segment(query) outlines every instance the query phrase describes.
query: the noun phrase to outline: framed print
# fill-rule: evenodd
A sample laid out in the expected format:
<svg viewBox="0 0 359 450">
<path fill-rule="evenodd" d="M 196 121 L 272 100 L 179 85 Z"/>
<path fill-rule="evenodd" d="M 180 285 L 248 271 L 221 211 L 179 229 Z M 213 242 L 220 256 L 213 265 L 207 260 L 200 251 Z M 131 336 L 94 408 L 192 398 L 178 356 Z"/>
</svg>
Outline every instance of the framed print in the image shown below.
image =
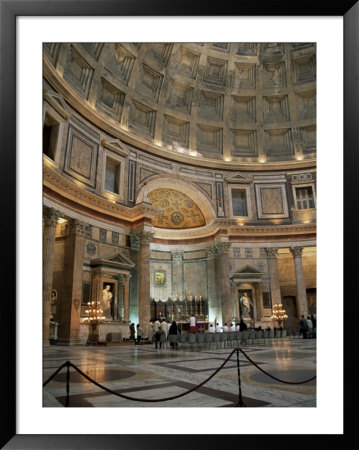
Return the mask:
<svg viewBox="0 0 359 450">
<path fill-rule="evenodd" d="M 160 270 L 154 272 L 154 286 L 157 287 L 165 287 L 166 285 L 166 271 Z"/>
<path fill-rule="evenodd" d="M 1 431 L 1 448 L 156 448 L 162 438 L 175 447 L 243 444 L 272 446 L 279 436 L 289 444 L 294 440 L 328 437 L 339 444 L 352 430 L 348 421 L 344 432 L 343 373 L 345 355 L 342 334 L 332 343 L 333 310 L 338 324 L 345 320 L 344 332 L 350 340 L 355 312 L 343 290 L 354 277 L 353 264 L 342 275 L 343 253 L 352 254 L 354 237 L 342 247 L 344 205 L 347 213 L 346 236 L 356 236 L 353 191 L 358 158 L 354 150 L 358 139 L 358 3 L 350 0 L 335 4 L 302 2 L 298 4 L 258 2 L 249 4 L 195 5 L 185 1 L 165 2 L 94 0 L 83 3 L 39 0 L 23 2 L 0 0 L 1 177 L 4 211 L 2 248 L 5 262 L 2 274 L 5 288 L 2 393 L 3 421 Z M 310 297 L 311 311 L 318 313 L 318 343 L 305 344 L 319 362 L 308 361 L 308 368 L 318 371 L 318 390 L 312 404 L 310 386 L 296 404 L 269 404 L 275 408 L 235 409 L 232 399 L 215 411 L 203 402 L 205 396 L 219 397 L 215 384 L 198 394 L 199 408 L 186 408 L 187 426 L 174 427 L 184 406 L 143 410 L 144 404 L 110 408 L 99 392 L 81 398 L 81 410 L 65 407 L 65 371 L 50 391 L 42 384 L 67 356 L 80 364 L 88 330 L 84 320 L 86 305 L 93 301 L 108 302 L 108 319 L 99 325 L 99 343 L 85 350 L 93 354 L 84 358 L 88 369 L 100 374 L 94 355 L 109 351 L 117 358 L 107 336 L 124 336 L 131 322 L 144 328 L 146 337 L 150 320 L 143 302 L 153 288 L 162 288 L 179 301 L 192 294 L 200 313 L 202 297 L 208 299 L 209 320 L 212 324 L 225 317 L 234 322 L 244 315 L 255 328 L 262 327 L 271 306 L 281 299 L 274 281 L 279 269 L 290 267 L 291 277 L 280 279 L 283 298 Z M 190 370 L 199 385 L 212 366 L 174 368 L 161 352 L 151 367 L 183 374 Z M 247 364 L 241 379 L 253 377 L 251 396 L 264 382 Z M 230 276 L 240 278 L 242 290 L 235 293 L 233 305 L 224 301 L 232 296 Z M 318 290 L 314 279 L 316 268 L 311 248 L 315 247 L 318 227 Z M 164 217 L 164 207 L 175 219 L 173 228 L 153 219 Z M 155 348 L 143 345 L 134 349 L 150 361 Z M 83 387 L 75 381 L 69 390 L 74 399 Z M 336 367 L 327 359 L 328 345 L 336 358 Z M 103 364 L 104 379 L 115 375 L 107 365 Z M 151 204 L 154 191 L 163 204 Z M 134 423 L 134 417 L 149 415 L 149 419 Z M 264 412 L 267 418 L 259 427 L 257 419 Z M 352 371 L 351 358 L 346 359 L 347 374 Z M 215 425 L 204 429 L 215 413 Z M 256 308 L 245 305 L 244 293 Z M 150 263 L 161 269 L 150 272 Z M 272 421 L 284 425 L 274 429 Z M 43 372 L 44 354 L 48 365 Z M 158 422 L 154 413 L 164 417 Z"/>
</svg>

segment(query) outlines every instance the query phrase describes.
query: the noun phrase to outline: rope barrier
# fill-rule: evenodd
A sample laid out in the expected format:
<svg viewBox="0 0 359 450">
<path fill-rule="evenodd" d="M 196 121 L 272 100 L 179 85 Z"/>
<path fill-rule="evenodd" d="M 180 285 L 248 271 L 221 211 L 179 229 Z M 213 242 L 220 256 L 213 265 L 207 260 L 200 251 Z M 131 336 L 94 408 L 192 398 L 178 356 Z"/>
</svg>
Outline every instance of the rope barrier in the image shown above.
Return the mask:
<svg viewBox="0 0 359 450">
<path fill-rule="evenodd" d="M 246 406 L 243 401 L 242 396 L 240 373 L 240 369 L 239 350 L 248 360 L 248 361 L 265 374 L 274 379 L 285 384 L 303 384 L 311 381 L 317 377 L 315 376 L 307 380 L 296 382 L 282 380 L 270 374 L 257 365 L 241 348 L 235 348 L 229 355 L 219 368 L 214 371 L 208 378 L 196 386 L 182 393 L 169 397 L 157 399 L 150 399 L 138 398 L 125 395 L 112 390 L 102 385 L 91 378 L 75 365 L 69 361 L 67 361 L 58 368 L 43 384 L 44 388 L 65 366 L 67 367 L 66 380 L 66 401 L 65 406 L 69 407 L 70 375 L 70 366 L 76 370 L 81 375 L 96 386 L 109 393 L 127 400 L 145 402 L 161 402 L 176 399 L 186 395 L 200 388 L 214 377 L 225 365 L 229 361 L 235 352 L 237 355 L 237 366 L 238 386 L 239 390 L 238 397 L 238 402 L 236 406 L 244 407 Z"/>
<path fill-rule="evenodd" d="M 282 380 L 270 374 L 257 365 L 243 350 L 239 348 L 239 350 L 253 365 L 265 374 L 275 380 L 281 382 L 285 384 L 303 384 L 311 381 L 315 379 L 316 377 L 316 375 L 311 378 L 308 379 L 303 381 L 295 382 L 288 381 Z"/>
</svg>

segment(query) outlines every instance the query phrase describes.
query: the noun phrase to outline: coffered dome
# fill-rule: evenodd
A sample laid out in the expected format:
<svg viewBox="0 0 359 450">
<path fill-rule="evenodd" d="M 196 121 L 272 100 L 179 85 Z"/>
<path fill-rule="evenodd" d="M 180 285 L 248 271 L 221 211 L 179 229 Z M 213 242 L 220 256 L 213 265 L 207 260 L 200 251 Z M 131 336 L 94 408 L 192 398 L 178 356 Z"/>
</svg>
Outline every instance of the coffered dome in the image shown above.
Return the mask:
<svg viewBox="0 0 359 450">
<path fill-rule="evenodd" d="M 241 164 L 270 162 L 314 160 L 316 151 L 316 46 L 312 43 L 220 43 L 120 43 L 44 44 L 45 58 L 44 71 L 48 79 L 56 80 L 56 87 L 67 100 L 82 108 L 87 118 L 92 115 L 93 121 L 101 120 L 109 125 L 112 133 L 147 150 L 174 157 L 183 155 L 205 164 L 210 161 L 229 162 Z"/>
</svg>

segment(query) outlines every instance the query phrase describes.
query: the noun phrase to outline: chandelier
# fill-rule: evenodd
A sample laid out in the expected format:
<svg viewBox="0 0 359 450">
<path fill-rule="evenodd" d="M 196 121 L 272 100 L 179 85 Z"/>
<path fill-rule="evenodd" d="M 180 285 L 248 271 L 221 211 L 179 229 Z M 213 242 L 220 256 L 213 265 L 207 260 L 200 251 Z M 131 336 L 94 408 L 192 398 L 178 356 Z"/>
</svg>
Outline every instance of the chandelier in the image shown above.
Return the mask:
<svg viewBox="0 0 359 450">
<path fill-rule="evenodd" d="M 89 323 L 89 334 L 87 342 L 88 345 L 96 345 L 99 340 L 99 334 L 98 325 L 104 321 L 105 317 L 102 309 L 97 308 L 97 302 L 93 301 L 88 303 L 88 309 L 85 310 L 86 317 L 84 317 L 84 323 Z"/>
<path fill-rule="evenodd" d="M 274 304 L 273 308 L 273 312 L 271 318 L 273 321 L 277 321 L 279 325 L 279 327 L 281 327 L 283 323 L 288 317 L 286 314 L 286 312 L 283 308 L 282 310 L 282 304 Z"/>
</svg>

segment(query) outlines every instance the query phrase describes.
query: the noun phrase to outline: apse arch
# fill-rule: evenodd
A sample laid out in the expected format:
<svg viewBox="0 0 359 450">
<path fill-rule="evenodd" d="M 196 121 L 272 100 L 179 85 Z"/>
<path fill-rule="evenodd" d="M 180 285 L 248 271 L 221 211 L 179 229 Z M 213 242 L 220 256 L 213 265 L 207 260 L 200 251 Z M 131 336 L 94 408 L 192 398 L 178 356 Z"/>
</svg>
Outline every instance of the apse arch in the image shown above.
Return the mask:
<svg viewBox="0 0 359 450">
<path fill-rule="evenodd" d="M 191 199 L 200 209 L 204 217 L 206 225 L 216 218 L 216 212 L 209 198 L 192 182 L 182 179 L 175 175 L 170 177 L 157 176 L 143 182 L 139 189 L 139 192 L 135 203 L 147 202 L 147 197 L 150 192 L 159 189 L 166 189 L 177 190 Z"/>
</svg>

